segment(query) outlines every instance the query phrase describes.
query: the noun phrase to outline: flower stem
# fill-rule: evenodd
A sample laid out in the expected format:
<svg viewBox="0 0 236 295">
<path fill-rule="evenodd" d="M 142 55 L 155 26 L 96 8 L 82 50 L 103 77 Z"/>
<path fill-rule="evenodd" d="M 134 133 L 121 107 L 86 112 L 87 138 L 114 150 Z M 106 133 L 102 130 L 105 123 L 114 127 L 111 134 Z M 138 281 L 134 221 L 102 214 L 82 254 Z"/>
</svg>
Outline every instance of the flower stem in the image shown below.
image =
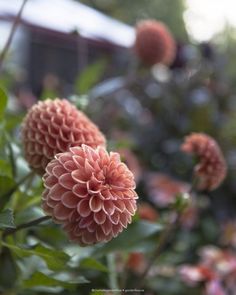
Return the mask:
<svg viewBox="0 0 236 295">
<path fill-rule="evenodd" d="M 4 206 L 6 202 L 13 193 L 19 189 L 17 188 L 21 185 L 27 180 L 33 176 L 34 176 L 35 173 L 32 171 L 31 171 L 20 180 L 8 191 L 2 195 L 1 194 L 0 203 L 0 210 L 3 209 Z"/>
<path fill-rule="evenodd" d="M 50 219 L 52 217 L 48 216 L 44 216 L 42 217 L 41 217 L 37 219 L 33 220 L 29 222 L 18 225 L 16 228 L 10 228 L 5 230 L 3 234 L 3 238 L 4 238 L 9 235 L 15 234 L 17 232 L 22 229 L 28 228 L 33 226 L 38 225 L 38 224 Z"/>
<path fill-rule="evenodd" d="M 197 176 L 193 176 L 192 183 L 190 188 L 189 193 L 190 194 L 194 192 L 194 189 L 195 191 L 199 182 L 199 178 Z"/>
<path fill-rule="evenodd" d="M 138 287 L 142 287 L 143 285 L 144 280 L 146 277 L 151 268 L 154 264 L 159 256 L 161 255 L 164 248 L 169 238 L 172 231 L 178 223 L 180 215 L 176 213 L 172 216 L 171 215 L 170 221 L 163 232 L 162 233 L 160 237 L 158 245 L 156 249 L 148 262 L 146 267 L 140 276 L 139 279 Z"/>
<path fill-rule="evenodd" d="M 113 290 L 119 290 L 118 282 L 117 277 L 116 267 L 115 262 L 115 257 L 114 253 L 109 253 L 107 256 L 107 260 L 109 271 L 109 287 Z M 117 293 L 116 291 L 116 294 L 120 294 L 119 292 Z"/>
<path fill-rule="evenodd" d="M 19 22 L 27 0 L 23 0 L 22 4 L 18 13 L 16 16 L 10 32 L 9 36 L 3 49 L 0 55 L 0 72 L 6 55 L 9 49 L 14 35 L 17 28 Z"/>
<path fill-rule="evenodd" d="M 166 244 L 167 243 L 171 233 L 174 229 L 174 228 L 178 226 L 182 213 L 183 208 L 181 211 L 174 212 L 174 213 L 170 218 L 170 220 L 165 229 L 162 233 L 160 237 L 158 245 L 153 255 L 147 264 L 147 265 L 140 277 L 138 287 L 142 287 L 145 278 L 158 257 L 161 255 L 164 248 Z M 192 184 L 189 191 L 189 195 L 195 190 L 199 180 L 198 177 L 194 176 L 192 182 Z"/>
</svg>

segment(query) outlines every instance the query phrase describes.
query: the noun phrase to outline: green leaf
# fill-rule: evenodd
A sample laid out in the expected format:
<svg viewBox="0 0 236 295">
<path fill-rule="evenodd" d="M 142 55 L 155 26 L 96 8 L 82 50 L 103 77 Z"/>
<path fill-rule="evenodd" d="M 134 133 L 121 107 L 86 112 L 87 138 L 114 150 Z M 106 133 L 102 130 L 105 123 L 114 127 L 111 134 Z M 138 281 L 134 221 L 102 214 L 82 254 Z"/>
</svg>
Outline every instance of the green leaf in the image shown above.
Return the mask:
<svg viewBox="0 0 236 295">
<path fill-rule="evenodd" d="M 149 237 L 155 233 L 159 232 L 162 230 L 162 226 L 160 224 L 147 222 L 145 221 L 137 221 L 139 222 L 134 222 L 126 229 L 116 238 L 107 243 L 99 249 L 95 250 L 96 255 L 103 255 L 109 252 L 116 250 L 120 250 L 129 251 L 137 246 L 140 242 Z"/>
<path fill-rule="evenodd" d="M 83 277 L 78 277 L 74 280 L 65 280 L 59 279 L 52 275 L 47 275 L 41 272 L 35 272 L 31 277 L 23 282 L 23 287 L 28 288 L 30 288 L 38 286 L 57 287 L 62 287 L 68 289 L 69 289 L 74 286 L 70 286 L 73 285 L 88 283 L 88 281 Z"/>
<path fill-rule="evenodd" d="M 108 272 L 108 271 L 107 267 L 103 265 L 103 264 L 92 258 L 87 257 L 89 258 L 85 258 L 81 260 L 80 265 L 81 268 L 85 268 L 97 270 L 99 271 Z"/>
<path fill-rule="evenodd" d="M 24 209 L 19 211 L 14 211 L 16 212 L 15 217 L 15 223 L 18 224 L 26 223 L 30 220 L 32 220 L 40 218 L 43 216 L 44 216 L 44 214 L 41 208 L 37 206 L 33 207 L 29 208 L 31 209 Z M 18 210 L 18 208 L 16 209 Z M 30 199 L 30 196 L 29 197 Z"/>
<path fill-rule="evenodd" d="M 75 84 L 76 90 L 76 92 L 80 94 L 84 94 L 88 92 L 91 88 L 93 86 L 98 82 L 105 69 L 106 63 L 106 61 L 104 60 L 99 60 L 99 61 L 93 64 L 88 66 L 79 76 L 76 80 Z"/>
<path fill-rule="evenodd" d="M 104 295 L 106 294 L 102 291 L 94 289 L 92 289 L 92 292 L 88 295 Z"/>
<path fill-rule="evenodd" d="M 2 209 L 9 200 L 10 196 L 15 189 L 16 183 L 15 185 L 15 181 L 11 178 L 6 176 L 1 176 L 0 174 L 0 210 Z"/>
<path fill-rule="evenodd" d="M 3 289 L 4 288 L 9 289 L 13 289 L 14 286 L 17 281 L 17 267 L 14 258 L 8 248 L 2 248 L 0 254 L 0 288 L 1 290 L 0 293 L 2 294 L 7 294 L 4 292 L 2 293 Z"/>
<path fill-rule="evenodd" d="M 4 90 L 0 87 L 0 120 L 3 119 L 6 106 L 7 106 L 7 101 L 8 99 L 6 94 Z"/>
<path fill-rule="evenodd" d="M 12 177 L 12 172 L 11 165 L 6 161 L 2 159 L 0 159 L 0 167 L 1 167 L 0 171 L 0 175 L 2 176 L 6 176 L 10 178 Z"/>
<path fill-rule="evenodd" d="M 5 128 L 8 132 L 13 130 L 14 128 L 18 127 L 21 123 L 24 117 L 24 115 L 18 114 L 17 113 L 17 117 L 15 114 L 11 114 L 7 113 L 5 116 Z"/>
<path fill-rule="evenodd" d="M 13 212 L 11 209 L 7 209 L 3 211 L 0 214 L 0 229 L 11 228 L 15 228 Z"/>
<path fill-rule="evenodd" d="M 12 250 L 17 256 L 22 257 L 26 257 L 31 255 L 35 255 L 39 257 L 44 260 L 47 265 L 49 269 L 57 271 L 60 270 L 64 269 L 66 264 L 69 260 L 70 256 L 63 252 L 58 250 L 48 248 L 41 245 L 37 245 L 32 249 L 22 248 L 18 246 L 13 245 L 2 242 L 2 244 Z"/>
</svg>

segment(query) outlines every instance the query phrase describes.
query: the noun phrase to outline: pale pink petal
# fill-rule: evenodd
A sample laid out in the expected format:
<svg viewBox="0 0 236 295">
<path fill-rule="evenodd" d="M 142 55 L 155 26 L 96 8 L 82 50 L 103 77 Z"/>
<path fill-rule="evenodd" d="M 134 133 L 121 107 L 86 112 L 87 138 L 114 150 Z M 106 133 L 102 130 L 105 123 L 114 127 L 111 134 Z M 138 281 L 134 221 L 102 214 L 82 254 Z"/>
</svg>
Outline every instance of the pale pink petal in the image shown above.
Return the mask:
<svg viewBox="0 0 236 295">
<path fill-rule="evenodd" d="M 79 214 L 83 217 L 87 217 L 91 212 L 89 205 L 89 202 L 86 198 L 86 200 L 84 199 L 80 201 L 77 206 L 77 210 Z"/>
<path fill-rule="evenodd" d="M 76 195 L 69 191 L 68 191 L 61 196 L 61 201 L 64 206 L 68 208 L 76 208 L 78 203 L 78 197 Z"/>
</svg>

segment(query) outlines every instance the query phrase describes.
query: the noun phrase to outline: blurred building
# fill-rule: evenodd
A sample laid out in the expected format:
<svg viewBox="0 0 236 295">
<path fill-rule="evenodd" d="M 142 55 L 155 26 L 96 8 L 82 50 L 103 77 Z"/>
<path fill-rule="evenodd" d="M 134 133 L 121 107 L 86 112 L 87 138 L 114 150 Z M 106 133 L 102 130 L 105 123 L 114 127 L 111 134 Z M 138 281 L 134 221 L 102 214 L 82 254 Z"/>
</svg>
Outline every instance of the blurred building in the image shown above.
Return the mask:
<svg viewBox="0 0 236 295">
<path fill-rule="evenodd" d="M 134 29 L 129 26 L 111 18 L 93 9 L 73 0 L 29 0 L 26 5 L 18 29 L 11 46 L 9 62 L 9 67 L 19 72 L 21 77 L 20 82 L 31 88 L 35 95 L 40 95 L 43 83 L 48 79 L 53 79 L 63 85 L 63 91 L 65 94 L 70 92 L 76 76 L 89 64 L 103 57 L 109 58 L 109 75 L 111 76 L 114 69 L 116 73 L 125 68 L 128 59 L 129 49 L 133 45 L 134 37 Z M 19 10 L 21 4 L 23 0 L 0 0 L 0 30 L 1 36 L 0 47 L 2 47 L 8 35 L 13 22 Z"/>
</svg>

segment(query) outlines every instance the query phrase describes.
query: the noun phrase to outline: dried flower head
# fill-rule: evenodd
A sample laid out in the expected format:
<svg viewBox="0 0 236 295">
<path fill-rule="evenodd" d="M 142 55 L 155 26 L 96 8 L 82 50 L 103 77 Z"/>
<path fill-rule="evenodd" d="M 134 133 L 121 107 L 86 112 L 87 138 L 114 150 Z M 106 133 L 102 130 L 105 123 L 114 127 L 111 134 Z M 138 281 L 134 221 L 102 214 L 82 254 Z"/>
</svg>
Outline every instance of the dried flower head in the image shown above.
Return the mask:
<svg viewBox="0 0 236 295">
<path fill-rule="evenodd" d="M 71 103 L 64 99 L 59 99 L 51 100 L 49 99 L 43 102 L 39 102 L 32 107 L 28 112 L 24 120 L 22 128 L 22 137 L 25 156 L 29 164 L 34 170 L 40 174 L 44 174 L 46 166 L 54 156 L 56 153 L 68 151 L 69 147 L 78 146 L 85 144 L 92 147 L 96 147 L 100 145 L 105 145 L 105 138 L 94 123 L 84 114 L 76 109 Z"/>
<path fill-rule="evenodd" d="M 175 42 L 171 34 L 167 28 L 163 23 L 153 20 L 146 20 L 138 23 L 136 27 L 136 33 L 135 50 L 140 59 L 147 65 L 153 65 L 158 63 L 169 64 L 173 61 L 175 56 L 176 48 Z"/>
<path fill-rule="evenodd" d="M 199 159 L 199 163 L 195 167 L 194 173 L 198 181 L 197 187 L 201 190 L 213 190 L 217 188 L 222 182 L 226 176 L 227 170 L 226 164 L 222 153 L 216 141 L 211 137 L 203 133 L 193 133 L 186 137 L 184 142 L 181 147 L 182 151 L 192 154 L 196 155 Z"/>
<path fill-rule="evenodd" d="M 106 150 L 102 147 L 95 149 L 85 145 L 79 147 L 70 148 L 68 152 L 57 154 L 54 159 L 47 165 L 45 174 L 43 178 L 45 188 L 42 206 L 46 214 L 52 216 L 55 222 L 62 223 L 65 230 L 69 235 L 70 239 L 77 242 L 82 245 L 94 244 L 100 242 L 108 241 L 119 234 L 131 221 L 132 216 L 136 210 L 136 198 L 134 176 L 124 163 L 121 162 L 119 154 L 113 153 L 108 154 Z"/>
</svg>

